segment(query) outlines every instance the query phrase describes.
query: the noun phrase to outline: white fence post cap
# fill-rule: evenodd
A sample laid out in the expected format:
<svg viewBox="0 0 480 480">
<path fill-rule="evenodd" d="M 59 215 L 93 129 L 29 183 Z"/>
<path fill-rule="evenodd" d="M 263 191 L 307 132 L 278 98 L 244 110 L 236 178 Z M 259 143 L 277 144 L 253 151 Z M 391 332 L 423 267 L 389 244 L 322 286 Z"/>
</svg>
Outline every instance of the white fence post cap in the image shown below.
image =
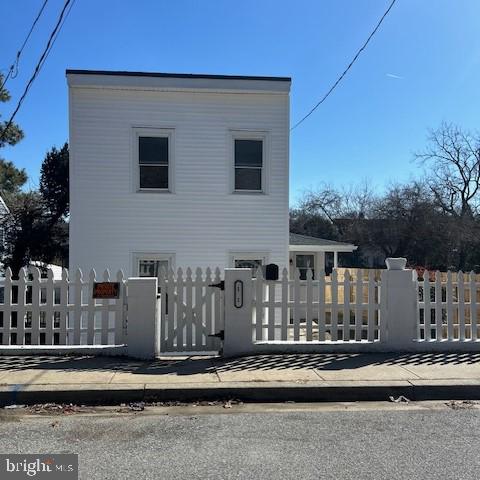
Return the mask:
<svg viewBox="0 0 480 480">
<path fill-rule="evenodd" d="M 388 270 L 405 270 L 407 259 L 403 257 L 398 257 L 396 258 L 392 257 L 388 257 L 390 258 L 386 258 L 385 262 Z"/>
</svg>

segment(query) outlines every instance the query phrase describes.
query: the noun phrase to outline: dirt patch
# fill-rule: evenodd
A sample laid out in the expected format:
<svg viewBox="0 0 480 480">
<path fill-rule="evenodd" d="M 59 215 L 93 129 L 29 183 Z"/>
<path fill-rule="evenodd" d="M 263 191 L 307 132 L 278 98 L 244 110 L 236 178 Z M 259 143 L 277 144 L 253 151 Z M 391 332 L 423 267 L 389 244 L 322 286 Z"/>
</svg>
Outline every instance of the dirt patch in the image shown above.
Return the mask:
<svg viewBox="0 0 480 480">
<path fill-rule="evenodd" d="M 446 402 L 445 405 L 453 410 L 460 410 L 471 409 L 475 408 L 479 406 L 479 402 L 478 402 L 471 400 L 465 400 L 461 401 L 453 400 L 452 401 Z"/>
</svg>

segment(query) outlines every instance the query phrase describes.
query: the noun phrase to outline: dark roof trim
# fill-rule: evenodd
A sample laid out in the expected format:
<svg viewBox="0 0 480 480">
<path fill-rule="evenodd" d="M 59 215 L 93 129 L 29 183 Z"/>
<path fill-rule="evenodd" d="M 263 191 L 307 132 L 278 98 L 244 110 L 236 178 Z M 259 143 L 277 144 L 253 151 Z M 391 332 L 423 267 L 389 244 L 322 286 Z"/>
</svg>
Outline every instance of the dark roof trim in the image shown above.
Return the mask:
<svg viewBox="0 0 480 480">
<path fill-rule="evenodd" d="M 296 246 L 307 245 L 328 246 L 349 247 L 353 246 L 353 244 L 315 237 L 289 232 L 289 244 Z"/>
<path fill-rule="evenodd" d="M 123 71 L 86 70 L 76 69 L 67 69 L 66 74 L 96 75 L 119 76 L 148 77 L 178 78 L 197 79 L 210 79 L 243 80 L 272 81 L 291 82 L 291 77 L 252 76 L 228 75 L 195 74 L 145 72 Z"/>
</svg>

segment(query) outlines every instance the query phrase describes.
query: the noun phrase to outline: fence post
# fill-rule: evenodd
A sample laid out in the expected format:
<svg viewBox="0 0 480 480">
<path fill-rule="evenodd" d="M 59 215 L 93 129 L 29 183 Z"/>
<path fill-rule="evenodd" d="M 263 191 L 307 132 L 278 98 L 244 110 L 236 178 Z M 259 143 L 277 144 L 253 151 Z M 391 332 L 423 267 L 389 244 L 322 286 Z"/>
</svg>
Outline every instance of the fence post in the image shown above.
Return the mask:
<svg viewBox="0 0 480 480">
<path fill-rule="evenodd" d="M 128 356 L 141 359 L 154 359 L 158 352 L 158 333 L 156 309 L 157 305 L 157 278 L 149 278 L 134 277 L 128 279 L 127 290 L 127 303 L 128 307 L 127 312 L 127 332 L 126 339 Z"/>
<path fill-rule="evenodd" d="M 225 269 L 225 322 L 224 331 L 223 354 L 225 357 L 229 357 L 253 353 L 253 337 L 252 326 L 253 298 L 252 273 L 250 269 Z"/>
<path fill-rule="evenodd" d="M 412 350 L 413 342 L 417 337 L 417 317 L 418 299 L 417 284 L 414 270 L 406 269 L 396 269 L 389 260 L 398 260 L 396 259 L 387 259 L 387 270 L 384 274 L 384 281 L 381 287 L 386 289 L 385 295 L 387 320 L 386 331 L 386 346 L 389 351 L 405 351 Z"/>
</svg>

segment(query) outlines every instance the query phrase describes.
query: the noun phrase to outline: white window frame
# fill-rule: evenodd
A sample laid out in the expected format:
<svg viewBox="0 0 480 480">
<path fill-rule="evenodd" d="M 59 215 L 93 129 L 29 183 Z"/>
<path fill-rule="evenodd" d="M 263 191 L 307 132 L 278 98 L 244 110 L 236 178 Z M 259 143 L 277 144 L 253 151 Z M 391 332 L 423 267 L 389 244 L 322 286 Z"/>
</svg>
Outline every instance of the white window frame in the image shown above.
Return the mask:
<svg viewBox="0 0 480 480">
<path fill-rule="evenodd" d="M 132 151 L 133 175 L 133 191 L 139 193 L 174 193 L 175 190 L 174 185 L 175 137 L 173 128 L 136 127 L 132 127 L 133 132 Z M 168 138 L 168 188 L 140 188 L 140 182 L 139 148 L 139 137 L 157 137 Z"/>
<path fill-rule="evenodd" d="M 270 156 L 269 133 L 265 131 L 253 130 L 230 130 L 230 162 L 231 168 L 230 179 L 231 177 L 230 186 L 231 192 L 234 194 L 245 194 L 249 195 L 256 194 L 268 194 L 268 189 L 270 166 Z M 261 190 L 247 190 L 243 189 L 237 190 L 235 187 L 235 140 L 260 140 L 263 142 L 262 151 L 262 165 Z"/>
<path fill-rule="evenodd" d="M 175 269 L 175 253 L 143 252 L 134 252 L 132 255 L 132 271 L 134 276 L 139 277 L 139 261 L 168 261 L 169 265 L 169 269 Z"/>
</svg>

